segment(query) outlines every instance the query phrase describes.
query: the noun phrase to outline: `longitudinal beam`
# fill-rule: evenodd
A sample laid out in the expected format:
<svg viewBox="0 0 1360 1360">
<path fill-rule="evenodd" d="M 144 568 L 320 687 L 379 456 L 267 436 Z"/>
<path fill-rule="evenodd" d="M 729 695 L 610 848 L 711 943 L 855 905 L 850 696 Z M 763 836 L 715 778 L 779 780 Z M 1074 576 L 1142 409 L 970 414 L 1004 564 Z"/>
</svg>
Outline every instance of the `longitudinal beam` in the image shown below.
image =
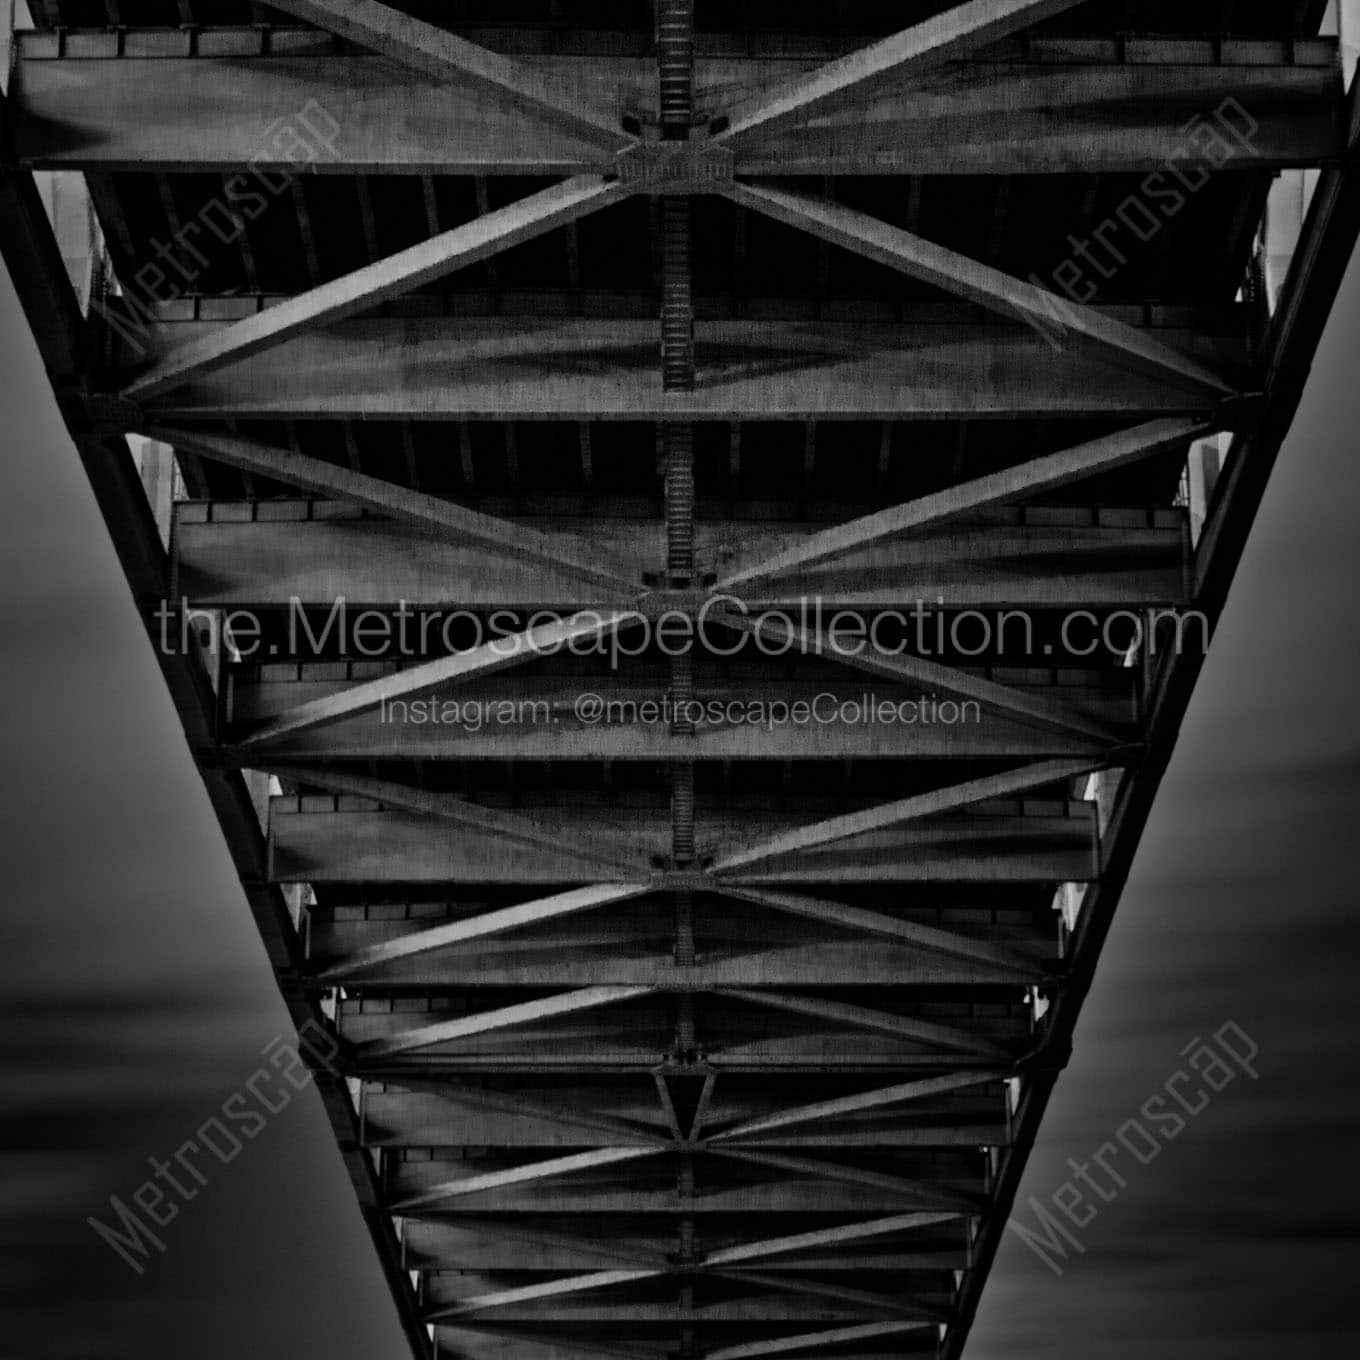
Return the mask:
<svg viewBox="0 0 1360 1360">
<path fill-rule="evenodd" d="M 972 1071 L 901 1083 L 856 1094 L 793 1107 L 734 1125 L 707 1136 L 706 1141 L 713 1144 L 745 1141 L 795 1125 L 847 1118 L 868 1111 L 925 1099 L 1002 1080 L 1008 1075 L 1004 1070 L 991 1071 Z"/>
<path fill-rule="evenodd" d="M 513 61 L 377 0 L 279 0 L 277 7 L 439 80 L 460 80 L 502 95 L 518 106 L 576 132 L 587 132 L 619 147 L 630 140 L 622 130 L 617 117 L 594 106 L 558 81 L 529 73 Z"/>
<path fill-rule="evenodd" d="M 440 1044 L 503 1029 L 533 1024 L 565 1015 L 650 995 L 656 989 L 640 986 L 597 986 L 585 988 L 414 1028 L 397 1035 L 370 1040 L 359 1046 L 359 1058 L 369 1062 L 421 1050 Z"/>
<path fill-rule="evenodd" d="M 736 143 L 766 137 L 831 107 L 847 107 L 890 80 L 904 81 L 924 69 L 949 60 L 1072 7 L 1079 0 L 970 0 L 872 45 L 830 63 L 763 96 L 731 110 L 713 125 L 719 140 Z"/>
<path fill-rule="evenodd" d="M 716 876 L 784 854 L 795 854 L 831 843 L 927 817 L 989 799 L 1006 797 L 1043 785 L 1067 781 L 1100 767 L 1088 761 L 1057 760 L 1033 763 L 1014 770 L 945 787 L 812 824 L 722 856 L 711 867 Z"/>
<path fill-rule="evenodd" d="M 722 191 L 737 203 L 927 283 L 1029 324 L 1060 347 L 1069 338 L 1087 344 L 1119 363 L 1179 385 L 1223 398 L 1233 395 L 1233 387 L 1206 365 L 1086 306 L 1060 298 L 1045 289 L 1020 280 L 914 234 L 833 201 L 797 194 L 765 184 L 731 183 Z"/>
<path fill-rule="evenodd" d="M 462 920 L 453 921 L 363 949 L 319 973 L 319 980 L 330 981 L 352 976 L 380 966 L 435 950 L 493 936 L 527 926 L 543 923 L 645 895 L 652 890 L 646 883 L 633 884 L 601 884 L 576 889 Z"/>
<path fill-rule="evenodd" d="M 554 654 L 577 643 L 609 637 L 623 627 L 642 622 L 642 616 L 632 611 L 599 612 L 588 609 L 563 620 L 556 620 L 384 676 L 352 686 L 336 694 L 305 703 L 259 728 L 241 743 L 244 751 L 257 751 L 281 740 L 301 736 L 322 726 L 377 709 L 388 703 L 426 693 L 445 685 L 473 680 Z"/>
<path fill-rule="evenodd" d="M 961 670 L 906 653 L 892 653 L 869 646 L 838 645 L 826 631 L 795 624 L 791 618 L 782 620 L 727 611 L 713 615 L 715 621 L 783 647 L 790 639 L 803 654 L 821 656 L 866 672 L 931 690 L 942 690 L 963 698 L 974 699 L 985 706 L 1111 746 L 1119 740 L 1113 732 L 1099 724 L 1091 722 L 1040 695 L 1022 691 Z"/>
<path fill-rule="evenodd" d="M 472 511 L 437 497 L 288 449 L 237 436 L 172 427 L 154 427 L 149 435 L 184 451 L 389 515 L 401 520 L 437 529 L 462 542 L 491 548 L 568 573 L 616 595 L 632 596 L 639 588 L 626 564 L 611 565 L 608 556 L 599 552 L 576 555 L 569 550 L 565 540 L 541 533 L 529 527 Z"/>
<path fill-rule="evenodd" d="M 1033 496 L 1185 445 L 1213 431 L 1212 421 L 1191 419 L 1169 419 L 1153 421 L 997 472 L 992 473 L 816 533 L 784 551 L 741 561 L 718 582 L 717 590 L 725 590 L 833 559 L 869 546 L 894 535 L 921 529 L 975 510 Z"/>
<path fill-rule="evenodd" d="M 621 185 L 591 174 L 570 179 L 443 233 L 175 349 L 154 362 L 125 388 L 125 397 L 143 401 L 188 382 L 191 378 L 246 359 L 305 331 L 344 318 L 492 256 L 595 211 L 626 195 Z"/>
</svg>

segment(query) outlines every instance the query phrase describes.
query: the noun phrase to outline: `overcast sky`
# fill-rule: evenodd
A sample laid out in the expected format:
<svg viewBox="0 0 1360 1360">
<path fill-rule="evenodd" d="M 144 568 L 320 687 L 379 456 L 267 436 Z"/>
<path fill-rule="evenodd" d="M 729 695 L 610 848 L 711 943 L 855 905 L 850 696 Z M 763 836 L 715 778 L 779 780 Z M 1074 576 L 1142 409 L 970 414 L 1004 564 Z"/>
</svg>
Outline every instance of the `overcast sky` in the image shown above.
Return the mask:
<svg viewBox="0 0 1360 1360">
<path fill-rule="evenodd" d="M 0 504 L 0 759 L 6 794 L 0 952 L 5 972 L 1 1094 L 8 1125 L 0 1207 L 0 1277 L 14 1297 L 0 1355 L 98 1358 L 405 1360 L 397 1323 L 313 1092 L 297 1099 L 164 1230 L 167 1252 L 137 1277 L 84 1224 L 142 1183 L 148 1155 L 167 1157 L 260 1066 L 260 1049 L 288 1027 L 239 887 L 79 463 L 62 427 L 7 276 L 0 272 L 0 435 L 7 478 Z M 1360 272 L 1353 267 L 1259 520 L 1157 805 L 1021 1195 L 1046 1201 L 1069 1175 L 1065 1158 L 1086 1159 L 1179 1068 L 1183 1046 L 1232 1019 L 1259 1043 L 1259 1082 L 1238 1079 L 1105 1205 L 1058 1276 L 1011 1236 L 994 1271 L 968 1353 L 971 1360 L 1083 1357 L 1239 1360 L 1325 1353 L 1356 1332 L 1351 1282 L 1360 1212 L 1354 1170 L 1357 1077 L 1356 782 L 1360 772 L 1356 544 L 1360 513 Z"/>
</svg>

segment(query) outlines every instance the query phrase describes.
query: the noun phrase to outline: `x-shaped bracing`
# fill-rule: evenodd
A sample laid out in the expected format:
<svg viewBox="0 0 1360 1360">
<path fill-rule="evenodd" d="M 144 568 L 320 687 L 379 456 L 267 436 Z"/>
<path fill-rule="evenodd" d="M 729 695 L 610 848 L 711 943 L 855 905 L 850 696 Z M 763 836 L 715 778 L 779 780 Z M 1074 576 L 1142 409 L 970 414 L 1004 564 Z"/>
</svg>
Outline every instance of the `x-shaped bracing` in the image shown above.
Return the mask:
<svg viewBox="0 0 1360 1360">
<path fill-rule="evenodd" d="M 546 564 L 597 589 L 601 605 L 468 650 L 415 665 L 299 706 L 271 720 L 239 742 L 238 754 L 250 762 L 318 729 L 382 707 L 463 684 L 564 651 L 594 647 L 617 632 L 645 626 L 662 608 L 677 607 L 780 648 L 789 646 L 901 684 L 975 700 L 988 709 L 1111 749 L 1121 744 L 1119 735 L 1055 702 L 928 659 L 864 646 L 847 647 L 826 632 L 808 628 L 776 614 L 753 616 L 740 593 L 781 574 L 838 559 L 888 537 L 918 533 L 963 514 L 1026 497 L 1184 445 L 1215 428 L 1209 420 L 1157 420 L 969 481 L 810 536 L 773 556 L 743 563 L 709 588 L 674 597 L 643 584 L 640 564 L 617 562 L 571 535 L 552 535 L 478 512 L 321 460 L 246 438 L 163 426 L 154 434 L 181 449 L 341 499 L 526 560 Z"/>
<path fill-rule="evenodd" d="M 281 343 L 299 332 L 338 320 L 587 215 L 638 191 L 722 192 L 741 204 L 1054 334 L 1096 347 L 1112 359 L 1193 391 L 1203 398 L 1205 418 L 1155 421 L 814 534 L 774 556 L 737 563 L 711 590 L 729 597 L 733 625 L 760 634 L 740 613 L 742 587 L 838 560 L 887 538 L 1106 471 L 1187 443 L 1215 428 L 1209 412 L 1235 394 L 1219 374 L 1130 327 L 850 209 L 770 187 L 738 183 L 715 169 L 716 160 L 739 172 L 740 150 L 831 107 L 852 107 L 888 82 L 903 80 L 1070 7 L 1076 0 L 971 0 L 715 117 L 700 138 L 661 144 L 629 139 L 616 115 L 504 58 L 374 0 L 297 0 L 282 7 L 435 78 L 467 81 L 538 115 L 618 148 L 619 175 L 575 177 L 168 352 L 133 380 L 124 395 L 153 409 L 156 397 L 193 379 Z M 363 505 L 546 565 L 598 589 L 604 609 L 525 633 L 515 648 L 503 645 L 425 664 L 301 707 L 254 732 L 243 746 L 256 751 L 370 709 L 535 658 L 576 638 L 601 637 L 634 621 L 626 606 L 666 602 L 641 584 L 639 564 L 613 561 L 567 535 L 548 535 L 254 441 L 152 425 L 154 433 L 177 447 Z M 806 632 L 795 639 L 799 647 L 895 679 L 966 697 L 1003 712 L 1114 746 L 1114 734 L 1046 702 L 919 658 L 846 655 Z"/>
<path fill-rule="evenodd" d="M 504 58 L 374 0 L 290 0 L 284 8 L 433 77 L 470 82 L 556 123 L 617 146 L 617 174 L 574 177 L 167 352 L 134 379 L 122 395 L 142 404 L 193 379 L 281 343 L 299 332 L 349 316 L 585 216 L 637 192 L 722 193 L 737 203 L 1031 325 L 1055 343 L 1077 342 L 1202 396 L 1207 406 L 1235 395 L 1231 386 L 1210 367 L 1119 322 L 840 204 L 739 181 L 741 150 L 832 107 L 853 107 L 889 82 L 904 80 L 1076 5 L 1079 0 L 972 0 L 836 61 L 712 119 L 708 131 L 687 141 L 636 140 L 623 131 L 620 120 L 573 92 Z"/>
<path fill-rule="evenodd" d="M 616 831 L 570 837 L 537 824 L 531 815 L 492 808 L 458 796 L 358 774 L 329 765 L 293 765 L 260 758 L 259 767 L 283 779 L 450 822 L 487 837 L 576 859 L 598 880 L 597 886 L 512 908 L 472 921 L 434 928 L 342 966 L 347 972 L 466 940 L 654 891 L 710 891 L 752 897 L 773 909 L 824 920 L 962 954 L 970 947 L 942 932 L 932 932 L 808 898 L 769 892 L 752 893 L 741 881 L 752 868 L 770 860 L 793 856 L 993 800 L 1072 781 L 1109 766 L 1106 757 L 1046 760 L 916 794 L 736 845 L 705 847 L 706 869 L 676 876 L 657 872 L 658 847 Z M 601 989 L 635 993 L 650 988 Z"/>
</svg>

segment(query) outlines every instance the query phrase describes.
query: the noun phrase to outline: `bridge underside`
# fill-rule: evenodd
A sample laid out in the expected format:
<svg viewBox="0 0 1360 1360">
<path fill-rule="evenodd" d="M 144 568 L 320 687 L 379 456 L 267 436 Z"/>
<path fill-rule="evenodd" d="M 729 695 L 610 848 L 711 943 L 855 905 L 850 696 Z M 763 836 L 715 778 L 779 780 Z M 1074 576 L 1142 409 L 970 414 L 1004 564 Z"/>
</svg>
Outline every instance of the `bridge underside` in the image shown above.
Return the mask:
<svg viewBox="0 0 1360 1360">
<path fill-rule="evenodd" d="M 295 1021 L 334 1036 L 316 1075 L 414 1354 L 494 1359 L 958 1356 L 1218 613 L 1360 224 L 1348 64 L 1316 1 L 749 4 L 502 1 L 497 4 L 47 0 L 18 35 L 0 122 L 6 141 L 0 243 L 165 673 Z"/>
</svg>

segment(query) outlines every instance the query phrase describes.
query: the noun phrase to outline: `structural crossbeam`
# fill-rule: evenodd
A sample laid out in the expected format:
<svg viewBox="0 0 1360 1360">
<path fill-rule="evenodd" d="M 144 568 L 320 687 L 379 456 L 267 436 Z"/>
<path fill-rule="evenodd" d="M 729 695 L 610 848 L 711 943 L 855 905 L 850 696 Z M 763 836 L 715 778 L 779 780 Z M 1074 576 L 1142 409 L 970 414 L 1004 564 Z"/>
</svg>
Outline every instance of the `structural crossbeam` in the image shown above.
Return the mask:
<svg viewBox="0 0 1360 1360">
<path fill-rule="evenodd" d="M 264 198 L 309 148 L 308 174 L 505 175 L 609 174 L 614 168 L 613 140 L 543 117 L 532 120 L 463 81 L 415 83 L 391 62 L 376 57 L 282 50 L 277 36 L 269 56 L 258 55 L 258 32 L 242 32 L 233 57 L 51 56 L 33 40 L 16 43 L 17 75 L 11 91 L 17 157 L 32 168 L 179 174 L 258 172 Z M 1028 54 L 954 62 L 905 87 L 892 86 L 844 111 L 832 111 L 735 149 L 735 169 L 746 175 L 960 175 L 1063 174 L 1074 170 L 1152 174 L 1197 158 L 1185 131 L 1187 109 L 1213 110 L 1231 100 L 1249 113 L 1218 154 L 1238 173 L 1314 164 L 1340 154 L 1342 91 L 1336 45 L 1327 39 L 1281 46 L 1274 64 L 1263 61 L 1260 41 L 1223 39 L 1221 64 L 1206 63 L 1202 42 L 1142 39 L 1161 59 L 1130 64 L 1111 43 L 1069 41 L 1052 54 L 1036 43 Z M 641 108 L 650 96 L 651 62 L 635 58 L 526 55 L 514 60 L 538 89 L 559 71 L 591 97 Z M 701 107 L 715 111 L 734 90 L 757 94 L 802 73 L 807 63 L 775 55 L 708 57 L 698 55 L 694 82 Z M 297 93 L 315 89 L 320 110 L 308 115 Z M 79 134 L 94 123 L 102 130 L 98 139 Z M 449 125 L 460 128 L 456 142 L 441 134 Z"/>
</svg>

